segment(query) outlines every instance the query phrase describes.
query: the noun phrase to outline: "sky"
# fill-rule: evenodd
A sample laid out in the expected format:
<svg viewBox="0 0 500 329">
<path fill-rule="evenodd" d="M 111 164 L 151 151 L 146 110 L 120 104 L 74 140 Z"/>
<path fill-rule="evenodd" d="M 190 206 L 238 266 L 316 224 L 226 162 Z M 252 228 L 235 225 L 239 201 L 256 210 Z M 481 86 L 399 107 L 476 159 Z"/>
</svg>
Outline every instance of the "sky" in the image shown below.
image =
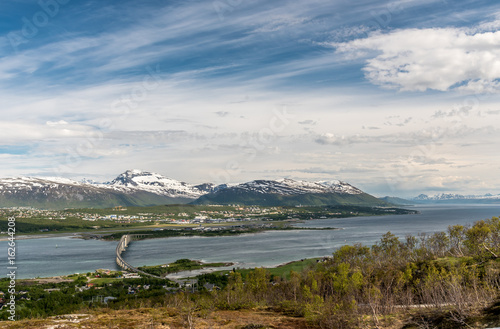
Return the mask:
<svg viewBox="0 0 500 329">
<path fill-rule="evenodd" d="M 307 0 L 209 0 L 157 1 L 3 0 L 0 5 L 0 177 L 25 176 L 50 176 L 107 181 L 128 169 L 141 169 L 190 183 L 236 183 L 259 179 L 343 180 L 373 195 L 410 197 L 420 194 L 454 193 L 467 194 L 500 193 L 500 5 L 494 1 L 409 0 L 387 1 Z"/>
</svg>

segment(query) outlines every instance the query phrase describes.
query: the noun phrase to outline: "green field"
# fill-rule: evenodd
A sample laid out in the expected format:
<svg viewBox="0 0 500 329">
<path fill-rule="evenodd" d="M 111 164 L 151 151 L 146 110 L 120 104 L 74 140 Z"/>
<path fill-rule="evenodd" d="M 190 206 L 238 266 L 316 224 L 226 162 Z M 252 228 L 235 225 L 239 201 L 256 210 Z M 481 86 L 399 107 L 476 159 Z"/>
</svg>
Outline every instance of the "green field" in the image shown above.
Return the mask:
<svg viewBox="0 0 500 329">
<path fill-rule="evenodd" d="M 220 267 L 231 266 L 233 263 L 204 263 L 199 261 L 186 259 L 180 259 L 172 263 L 163 265 L 149 266 L 143 266 L 137 268 L 143 271 L 157 276 L 161 276 L 167 274 L 175 273 L 183 271 L 189 271 L 201 269 L 209 267 Z"/>
<path fill-rule="evenodd" d="M 305 259 L 297 261 L 290 262 L 279 266 L 270 268 L 266 268 L 266 271 L 272 275 L 288 279 L 290 278 L 290 272 L 293 271 L 299 273 L 308 268 L 314 267 L 317 262 L 323 258 L 312 258 L 310 259 Z M 255 269 L 235 269 L 235 271 L 241 273 L 244 278 L 251 272 Z M 214 273 L 224 275 L 231 271 L 219 271 Z"/>
</svg>

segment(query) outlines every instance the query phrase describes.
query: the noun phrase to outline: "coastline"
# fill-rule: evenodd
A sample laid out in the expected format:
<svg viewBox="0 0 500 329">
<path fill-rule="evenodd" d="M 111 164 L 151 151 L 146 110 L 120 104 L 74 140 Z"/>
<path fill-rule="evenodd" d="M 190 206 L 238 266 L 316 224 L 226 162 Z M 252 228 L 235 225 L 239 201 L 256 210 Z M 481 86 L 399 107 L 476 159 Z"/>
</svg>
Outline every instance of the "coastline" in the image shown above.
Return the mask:
<svg viewBox="0 0 500 329">
<path fill-rule="evenodd" d="M 39 239 L 47 238 L 64 237 L 83 238 L 83 236 L 79 233 L 47 233 L 45 234 L 21 235 L 16 235 L 15 239 L 18 240 Z M 6 236 L 0 236 L 0 241 L 8 241 L 8 235 L 4 235 Z"/>
</svg>

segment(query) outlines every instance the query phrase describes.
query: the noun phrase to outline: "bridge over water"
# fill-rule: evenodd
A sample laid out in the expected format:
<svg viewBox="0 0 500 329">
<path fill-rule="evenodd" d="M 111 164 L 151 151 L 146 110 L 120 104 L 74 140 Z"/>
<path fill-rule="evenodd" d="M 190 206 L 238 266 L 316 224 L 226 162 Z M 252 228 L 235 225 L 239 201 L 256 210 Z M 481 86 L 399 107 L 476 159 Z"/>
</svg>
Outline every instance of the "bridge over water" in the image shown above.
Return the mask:
<svg viewBox="0 0 500 329">
<path fill-rule="evenodd" d="M 117 246 L 116 251 L 116 263 L 124 270 L 137 273 L 159 279 L 164 279 L 164 278 L 145 272 L 131 265 L 124 260 L 121 255 L 126 249 L 132 240 L 137 239 L 143 238 L 147 236 L 147 234 L 128 234 L 122 236 Z"/>
</svg>

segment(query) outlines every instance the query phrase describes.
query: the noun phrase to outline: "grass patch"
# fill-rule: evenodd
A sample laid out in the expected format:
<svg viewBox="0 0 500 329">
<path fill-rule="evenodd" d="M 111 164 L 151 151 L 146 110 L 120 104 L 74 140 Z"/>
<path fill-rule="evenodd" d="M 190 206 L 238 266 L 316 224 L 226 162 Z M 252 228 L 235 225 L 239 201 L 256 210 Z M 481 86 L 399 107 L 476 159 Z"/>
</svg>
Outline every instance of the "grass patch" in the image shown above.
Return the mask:
<svg viewBox="0 0 500 329">
<path fill-rule="evenodd" d="M 201 269 L 209 267 L 219 267 L 232 266 L 234 263 L 204 263 L 199 261 L 186 259 L 179 259 L 173 263 L 162 265 L 151 266 L 147 266 L 139 267 L 139 269 L 143 271 L 154 275 L 161 276 L 165 274 L 169 274 L 184 271 L 189 271 Z"/>
<path fill-rule="evenodd" d="M 290 278 L 290 272 L 294 271 L 298 273 L 302 272 L 305 269 L 309 267 L 315 266 L 318 260 L 323 258 L 313 258 L 309 259 L 305 259 L 297 261 L 290 262 L 286 264 L 271 268 L 265 268 L 271 275 L 282 277 L 288 279 Z M 251 272 L 255 269 L 236 269 L 236 273 L 237 272 L 241 273 L 244 278 Z M 231 271 L 221 271 L 219 272 L 212 272 L 214 273 L 225 274 Z"/>
<path fill-rule="evenodd" d="M 124 280 L 121 278 L 94 278 L 89 281 L 97 285 L 103 285 L 118 282 Z"/>
<path fill-rule="evenodd" d="M 293 271 L 300 273 L 306 268 L 314 266 L 319 260 L 323 258 L 313 258 L 311 259 L 306 259 L 298 261 L 291 262 L 274 268 L 267 269 L 271 274 L 289 279 L 290 277 L 290 272 Z"/>
</svg>

